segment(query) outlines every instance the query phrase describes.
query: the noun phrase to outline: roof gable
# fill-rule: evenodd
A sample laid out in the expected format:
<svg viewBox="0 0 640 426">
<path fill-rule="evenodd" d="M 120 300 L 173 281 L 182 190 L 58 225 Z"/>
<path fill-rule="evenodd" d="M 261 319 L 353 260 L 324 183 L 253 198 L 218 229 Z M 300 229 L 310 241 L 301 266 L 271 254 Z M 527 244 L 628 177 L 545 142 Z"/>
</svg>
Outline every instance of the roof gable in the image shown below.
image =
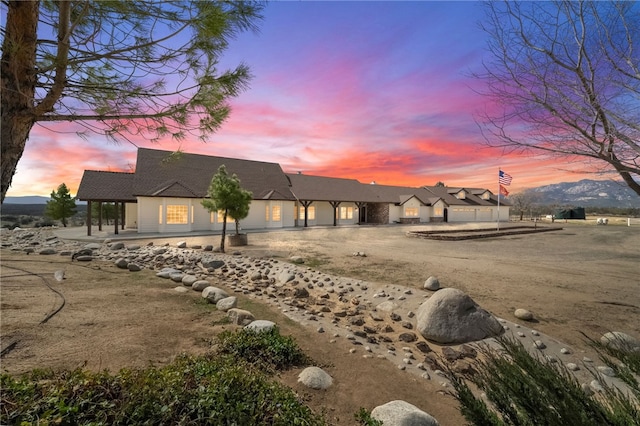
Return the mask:
<svg viewBox="0 0 640 426">
<path fill-rule="evenodd" d="M 79 186 L 76 198 L 83 201 L 106 201 L 110 202 L 117 201 L 121 201 L 136 202 L 136 197 L 132 194 L 132 189 L 134 177 L 134 173 L 85 170 Z"/>
<path fill-rule="evenodd" d="M 270 199 L 293 200 L 289 182 L 279 164 L 221 157 L 139 148 L 133 189 L 133 193 L 138 196 L 166 196 L 192 198 L 205 198 L 212 178 L 220 166 L 224 164 L 229 175 L 236 174 L 240 181 L 242 188 L 252 192 L 254 199 L 262 199 L 266 197 Z"/>
</svg>

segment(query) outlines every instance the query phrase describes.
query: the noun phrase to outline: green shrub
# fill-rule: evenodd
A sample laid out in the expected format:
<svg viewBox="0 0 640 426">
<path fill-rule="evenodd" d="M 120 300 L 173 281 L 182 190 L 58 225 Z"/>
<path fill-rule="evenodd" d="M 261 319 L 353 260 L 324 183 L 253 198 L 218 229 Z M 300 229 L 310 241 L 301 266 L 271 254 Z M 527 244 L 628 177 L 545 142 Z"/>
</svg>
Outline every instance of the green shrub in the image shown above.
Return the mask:
<svg viewBox="0 0 640 426">
<path fill-rule="evenodd" d="M 261 369 L 268 371 L 283 370 L 295 366 L 309 365 L 310 360 L 298 346 L 294 339 L 289 336 L 282 336 L 276 326 L 271 329 L 263 331 L 256 331 L 249 329 L 243 329 L 233 332 L 227 330 L 218 335 L 218 351 L 222 354 L 228 354 L 235 358 L 256 366 Z"/>
<path fill-rule="evenodd" d="M 620 377 L 626 376 L 631 384 L 630 388 L 633 395 L 625 394 L 617 389 L 605 386 L 605 392 L 591 397 L 587 395 L 573 374 L 562 365 L 531 355 L 520 342 L 507 338 L 499 338 L 500 350 L 483 347 L 474 374 L 460 376 L 449 370 L 447 374 L 453 385 L 456 397 L 461 405 L 461 414 L 474 425 L 555 425 L 562 426 L 573 425 L 580 426 L 625 425 L 640 424 L 639 397 L 637 378 L 633 376 L 630 366 L 638 367 L 640 353 L 615 353 L 619 360 L 626 360 L 623 367 L 609 359 L 611 365 L 615 364 Z M 473 394 L 468 381 L 485 393 L 490 405 Z M 598 378 L 597 372 L 592 371 L 594 378 Z"/>
<path fill-rule="evenodd" d="M 357 422 L 357 424 L 365 426 L 382 426 L 383 422 L 372 417 L 371 418 L 371 413 L 364 408 L 361 407 L 357 413 L 354 416 Z"/>
<path fill-rule="evenodd" d="M 158 425 L 172 424 L 223 425 L 227 424 L 246 425 L 268 424 L 275 425 L 324 425 L 325 421 L 300 402 L 292 390 L 270 379 L 262 373 L 230 357 L 220 357 L 211 354 L 204 356 L 182 356 L 166 367 L 134 370 L 124 369 L 114 376 L 107 372 L 95 373 L 79 370 L 57 373 L 49 371 L 35 371 L 17 379 L 5 374 L 0 375 L 2 390 L 0 424 L 82 424 L 105 425 L 139 424 Z"/>
</svg>

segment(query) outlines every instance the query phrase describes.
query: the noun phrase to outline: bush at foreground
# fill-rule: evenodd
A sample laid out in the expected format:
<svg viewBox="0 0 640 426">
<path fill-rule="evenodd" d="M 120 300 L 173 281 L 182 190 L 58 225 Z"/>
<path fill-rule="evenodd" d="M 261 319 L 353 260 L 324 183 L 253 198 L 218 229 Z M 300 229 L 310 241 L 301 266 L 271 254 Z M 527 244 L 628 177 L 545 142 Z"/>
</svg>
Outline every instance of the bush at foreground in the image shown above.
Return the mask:
<svg viewBox="0 0 640 426">
<path fill-rule="evenodd" d="M 325 425 L 324 419 L 302 403 L 291 389 L 270 379 L 265 372 L 239 358 L 225 354 L 212 353 L 202 356 L 182 355 L 168 366 L 132 370 L 124 369 L 115 375 L 105 372 L 95 373 L 79 370 L 61 372 L 35 371 L 16 379 L 5 373 L 0 376 L 2 390 L 0 424 L 75 424 L 116 425 L 120 424 L 175 425 Z M 293 350 L 290 340 L 279 335 L 276 331 L 264 337 L 287 353 Z M 237 338 L 240 342 L 255 339 L 255 332 L 242 331 L 224 336 L 227 340 Z M 287 367 L 280 356 L 279 364 L 271 366 L 273 370 Z"/>
<path fill-rule="evenodd" d="M 474 365 L 478 372 L 461 377 L 450 371 L 448 376 L 452 383 L 461 406 L 461 413 L 473 425 L 526 425 L 567 426 L 640 425 L 640 388 L 637 377 L 640 372 L 640 353 L 611 349 L 591 340 L 591 343 L 598 351 L 603 362 L 612 367 L 629 388 L 628 394 L 604 385 L 604 392 L 591 396 L 587 395 L 573 374 L 563 366 L 531 355 L 520 342 L 506 338 L 499 338 L 500 351 L 485 347 L 481 351 L 483 360 Z M 465 379 L 486 394 L 489 404 L 474 395 Z M 595 380 L 599 377 L 597 372 L 590 371 Z M 614 362 L 610 356 L 617 358 L 621 362 Z"/>
</svg>

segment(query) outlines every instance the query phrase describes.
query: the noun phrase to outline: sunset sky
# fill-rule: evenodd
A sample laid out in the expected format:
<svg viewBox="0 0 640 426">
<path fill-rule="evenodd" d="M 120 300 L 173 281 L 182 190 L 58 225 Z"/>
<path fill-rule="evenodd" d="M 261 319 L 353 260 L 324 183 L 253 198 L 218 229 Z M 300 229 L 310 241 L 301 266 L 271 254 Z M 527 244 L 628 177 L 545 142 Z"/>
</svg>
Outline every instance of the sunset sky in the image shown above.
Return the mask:
<svg viewBox="0 0 640 426">
<path fill-rule="evenodd" d="M 250 89 L 232 101 L 232 114 L 222 128 L 206 144 L 196 140 L 157 144 L 135 139 L 137 146 L 280 163 L 284 171 L 356 179 L 364 183 L 413 186 L 432 185 L 439 181 L 451 186 L 482 187 L 497 192 L 498 168 L 513 176 L 511 193 L 530 187 L 594 177 L 567 171 L 581 167 L 553 160 L 503 154 L 500 150 L 485 147 L 473 114 L 490 106 L 477 92 L 479 82 L 468 76 L 479 68 L 485 52 L 486 37 L 477 25 L 483 14 L 480 2 L 400 2 L 272 2 L 267 5 L 259 34 L 245 33 L 233 42 L 224 56 L 224 66 L 230 68 L 242 61 L 249 65 L 254 76 Z M 86 140 L 65 131 L 73 127 L 68 123 L 47 124 L 47 128 L 35 125 L 7 196 L 48 195 L 63 181 L 75 195 L 84 170 L 134 171 L 137 148 L 128 142 L 116 145 L 99 136 L 91 136 Z"/>
</svg>

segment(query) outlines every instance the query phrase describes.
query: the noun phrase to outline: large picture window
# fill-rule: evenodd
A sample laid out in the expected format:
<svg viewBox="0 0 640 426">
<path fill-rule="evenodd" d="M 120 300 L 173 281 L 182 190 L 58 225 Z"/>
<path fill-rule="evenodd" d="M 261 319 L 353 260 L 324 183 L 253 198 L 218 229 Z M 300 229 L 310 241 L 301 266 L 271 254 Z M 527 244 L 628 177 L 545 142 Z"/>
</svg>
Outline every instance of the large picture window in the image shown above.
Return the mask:
<svg viewBox="0 0 640 426">
<path fill-rule="evenodd" d="M 188 224 L 189 211 L 188 206 L 184 205 L 166 205 L 166 224 Z"/>
<path fill-rule="evenodd" d="M 405 217 L 418 217 L 419 215 L 419 208 L 417 207 L 406 207 L 405 210 Z"/>
</svg>

